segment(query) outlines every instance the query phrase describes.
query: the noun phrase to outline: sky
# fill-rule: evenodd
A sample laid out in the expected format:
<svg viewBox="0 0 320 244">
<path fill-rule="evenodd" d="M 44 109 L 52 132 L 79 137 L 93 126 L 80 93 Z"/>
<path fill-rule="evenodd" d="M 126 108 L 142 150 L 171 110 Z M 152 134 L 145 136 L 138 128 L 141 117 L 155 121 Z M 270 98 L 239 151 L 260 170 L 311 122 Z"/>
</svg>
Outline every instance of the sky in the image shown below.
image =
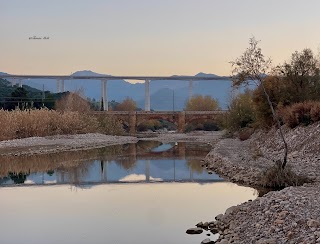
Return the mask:
<svg viewBox="0 0 320 244">
<path fill-rule="evenodd" d="M 0 0 L 0 31 L 1 35 L 0 48 L 0 71 L 12 74 L 67 75 L 80 70 L 91 70 L 98 73 L 116 75 L 194 75 L 200 72 L 222 75 L 230 75 L 231 69 L 229 62 L 241 55 L 248 46 L 249 38 L 253 36 L 262 41 L 260 45 L 264 54 L 272 59 L 275 65 L 290 59 L 292 52 L 310 48 L 317 53 L 320 47 L 320 0 L 314 0 L 201 0 L 53 0 Z M 28 39 L 35 36 L 40 38 L 50 37 L 46 40 Z"/>
</svg>

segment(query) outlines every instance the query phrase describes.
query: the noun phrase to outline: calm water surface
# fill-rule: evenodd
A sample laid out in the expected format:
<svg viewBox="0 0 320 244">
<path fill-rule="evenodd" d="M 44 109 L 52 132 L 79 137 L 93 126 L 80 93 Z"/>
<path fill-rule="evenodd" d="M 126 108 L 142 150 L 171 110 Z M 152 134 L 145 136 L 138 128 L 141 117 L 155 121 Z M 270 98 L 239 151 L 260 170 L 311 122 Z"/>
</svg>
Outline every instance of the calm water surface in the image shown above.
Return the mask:
<svg viewBox="0 0 320 244">
<path fill-rule="evenodd" d="M 240 186 L 224 181 L 215 174 L 210 175 L 202 169 L 200 160 L 207 154 L 210 149 L 207 145 L 200 145 L 189 143 L 178 143 L 162 144 L 158 142 L 148 142 L 142 141 L 138 143 L 116 146 L 93 150 L 27 157 L 10 157 L 0 158 L 0 218 L 2 223 L 0 230 L 0 243 L 130 243 L 134 244 L 149 243 L 199 243 L 207 237 L 205 233 L 193 236 L 187 235 L 184 231 L 201 221 L 212 221 L 217 214 L 222 213 L 230 206 L 256 198 L 257 193 L 254 189 Z M 211 239 L 216 238 L 211 235 Z"/>
</svg>

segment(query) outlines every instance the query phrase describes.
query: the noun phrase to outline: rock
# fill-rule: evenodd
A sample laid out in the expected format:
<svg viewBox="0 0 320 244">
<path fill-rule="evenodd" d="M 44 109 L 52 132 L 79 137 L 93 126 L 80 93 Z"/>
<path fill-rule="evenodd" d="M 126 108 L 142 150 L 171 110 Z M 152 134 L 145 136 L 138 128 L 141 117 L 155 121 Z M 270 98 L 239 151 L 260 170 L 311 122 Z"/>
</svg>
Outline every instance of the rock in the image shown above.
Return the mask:
<svg viewBox="0 0 320 244">
<path fill-rule="evenodd" d="M 316 220 L 312 219 L 311 219 L 307 221 L 307 224 L 310 228 L 315 227 L 316 228 L 320 226 L 320 222 Z"/>
<path fill-rule="evenodd" d="M 220 214 L 216 216 L 215 219 L 218 220 L 222 220 L 223 216 L 223 214 Z"/>
<path fill-rule="evenodd" d="M 196 224 L 196 227 L 202 228 L 203 226 L 203 222 L 200 222 Z"/>
<path fill-rule="evenodd" d="M 209 224 L 210 223 L 207 222 L 203 223 L 203 224 L 202 228 L 207 229 L 208 229 Z"/>
<path fill-rule="evenodd" d="M 212 244 L 216 243 L 208 238 L 204 239 L 201 243 L 202 244 Z"/>
<path fill-rule="evenodd" d="M 226 215 L 228 215 L 234 212 L 237 208 L 236 206 L 231 206 L 233 207 L 229 207 L 225 212 Z"/>
<path fill-rule="evenodd" d="M 223 240 L 220 240 L 219 244 L 228 244 L 229 242 L 225 239 L 221 239 Z"/>
<path fill-rule="evenodd" d="M 277 243 L 276 239 L 261 239 L 257 241 L 256 244 L 277 244 Z"/>
<path fill-rule="evenodd" d="M 219 233 L 219 229 L 215 228 L 211 228 L 210 231 L 213 233 L 211 234 L 215 234 Z"/>
<path fill-rule="evenodd" d="M 281 219 L 277 219 L 273 222 L 277 225 L 282 225 L 284 222 L 285 221 Z"/>
<path fill-rule="evenodd" d="M 200 234 L 204 231 L 203 230 L 202 228 L 191 228 L 187 230 L 186 233 L 189 234 Z"/>
</svg>

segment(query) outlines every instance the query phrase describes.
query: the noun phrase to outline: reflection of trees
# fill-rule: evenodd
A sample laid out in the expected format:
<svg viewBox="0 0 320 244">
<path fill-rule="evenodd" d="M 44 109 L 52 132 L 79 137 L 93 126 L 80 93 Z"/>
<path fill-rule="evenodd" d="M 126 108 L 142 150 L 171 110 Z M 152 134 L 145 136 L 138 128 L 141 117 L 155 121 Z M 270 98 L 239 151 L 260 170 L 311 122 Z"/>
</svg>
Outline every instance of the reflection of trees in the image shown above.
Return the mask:
<svg viewBox="0 0 320 244">
<path fill-rule="evenodd" d="M 89 171 L 90 165 L 93 163 L 90 161 L 88 162 L 82 162 L 82 163 L 72 167 L 62 166 L 61 165 L 58 169 L 57 167 L 57 172 L 60 176 L 62 179 L 63 182 L 64 180 L 65 175 L 69 176 L 68 177 L 68 183 L 78 185 L 81 183 L 82 179 L 86 177 Z"/>
<path fill-rule="evenodd" d="M 158 141 L 138 141 L 137 146 L 137 153 L 140 152 L 150 151 L 152 149 L 157 147 L 161 145 L 162 143 Z"/>
<path fill-rule="evenodd" d="M 200 161 L 199 163 L 199 159 L 190 159 L 186 162 L 187 164 L 189 169 L 192 171 L 200 174 L 203 173 L 203 166 L 202 168 Z"/>
<path fill-rule="evenodd" d="M 120 158 L 115 161 L 115 163 L 119 165 L 120 167 L 125 169 L 128 170 L 129 170 L 135 167 L 136 163 L 136 159 L 135 158 L 127 157 L 122 157 L 124 158 Z"/>
<path fill-rule="evenodd" d="M 23 184 L 25 182 L 26 178 L 28 175 L 29 174 L 19 173 L 9 172 L 8 176 L 9 176 L 12 181 L 16 184 Z"/>
<path fill-rule="evenodd" d="M 90 150 L 69 151 L 57 153 L 40 155 L 26 156 L 16 157 L 18 156 L 4 156 L 0 157 L 0 177 L 5 177 L 9 175 L 9 172 L 27 174 L 39 172 L 46 172 L 51 175 L 58 170 L 63 170 L 68 171 L 68 169 L 73 169 L 79 167 L 84 163 L 98 159 L 99 160 L 113 160 L 117 159 L 118 155 L 125 154 L 123 149 L 130 148 L 125 145 L 117 145 L 103 148 L 94 149 Z"/>
</svg>

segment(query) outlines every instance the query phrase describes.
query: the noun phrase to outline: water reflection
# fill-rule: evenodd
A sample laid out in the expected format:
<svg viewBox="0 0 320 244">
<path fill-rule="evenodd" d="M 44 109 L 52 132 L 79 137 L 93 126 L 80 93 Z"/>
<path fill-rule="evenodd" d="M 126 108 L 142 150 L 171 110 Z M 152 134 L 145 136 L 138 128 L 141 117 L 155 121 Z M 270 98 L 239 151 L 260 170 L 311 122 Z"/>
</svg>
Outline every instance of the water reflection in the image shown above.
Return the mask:
<svg viewBox="0 0 320 244">
<path fill-rule="evenodd" d="M 177 181 L 190 182 L 208 182 L 223 181 L 216 174 L 209 175 L 202 169 L 200 161 L 209 151 L 210 147 L 206 144 L 201 145 L 193 143 L 170 143 L 164 144 L 160 142 L 152 141 L 141 141 L 135 144 L 130 144 L 111 146 L 92 150 L 71 152 L 66 152 L 55 154 L 18 157 L 10 156 L 4 157 L 0 157 L 0 185 L 6 185 L 23 184 L 27 185 L 34 184 L 62 184 L 85 185 L 93 185 L 101 183 L 112 183 L 167 182 Z"/>
</svg>

